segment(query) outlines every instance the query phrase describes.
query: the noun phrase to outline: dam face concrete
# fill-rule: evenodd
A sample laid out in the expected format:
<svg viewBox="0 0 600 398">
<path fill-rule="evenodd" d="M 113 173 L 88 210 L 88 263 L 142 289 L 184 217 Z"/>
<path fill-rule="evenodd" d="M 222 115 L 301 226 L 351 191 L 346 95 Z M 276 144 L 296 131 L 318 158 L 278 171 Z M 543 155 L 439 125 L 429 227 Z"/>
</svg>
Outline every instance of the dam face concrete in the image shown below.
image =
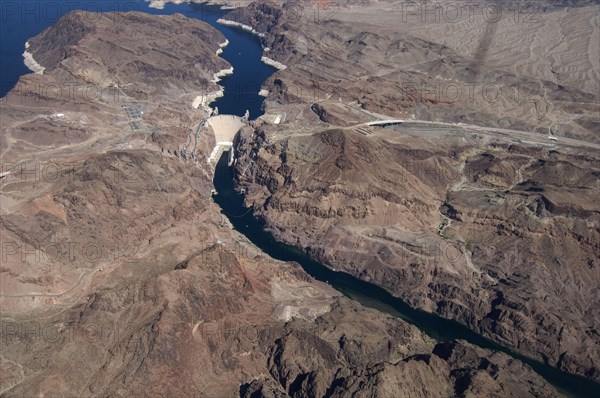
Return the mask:
<svg viewBox="0 0 600 398">
<path fill-rule="evenodd" d="M 245 123 L 240 116 L 223 114 L 221 115 L 213 116 L 207 119 L 207 124 L 211 126 L 214 132 L 216 142 L 232 142 L 234 138 L 237 133 L 245 124 Z"/>
<path fill-rule="evenodd" d="M 234 158 L 233 149 L 233 140 L 240 129 L 246 124 L 244 118 L 234 115 L 218 115 L 207 118 L 207 123 L 213 130 L 215 137 L 216 144 L 208 160 L 214 167 L 224 151 L 229 151 L 229 165 L 233 162 Z"/>
</svg>

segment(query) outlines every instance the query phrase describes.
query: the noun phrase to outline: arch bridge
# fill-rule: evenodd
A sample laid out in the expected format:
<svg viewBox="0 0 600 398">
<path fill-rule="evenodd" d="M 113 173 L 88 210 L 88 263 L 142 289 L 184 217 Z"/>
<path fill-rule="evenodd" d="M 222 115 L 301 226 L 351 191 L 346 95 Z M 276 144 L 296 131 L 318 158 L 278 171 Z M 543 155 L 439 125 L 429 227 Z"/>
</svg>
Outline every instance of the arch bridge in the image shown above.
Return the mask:
<svg viewBox="0 0 600 398">
<path fill-rule="evenodd" d="M 366 123 L 366 125 L 370 126 L 389 127 L 387 126 L 399 125 L 405 122 L 405 120 L 399 119 L 391 119 L 387 120 L 381 120 L 369 122 Z"/>
</svg>

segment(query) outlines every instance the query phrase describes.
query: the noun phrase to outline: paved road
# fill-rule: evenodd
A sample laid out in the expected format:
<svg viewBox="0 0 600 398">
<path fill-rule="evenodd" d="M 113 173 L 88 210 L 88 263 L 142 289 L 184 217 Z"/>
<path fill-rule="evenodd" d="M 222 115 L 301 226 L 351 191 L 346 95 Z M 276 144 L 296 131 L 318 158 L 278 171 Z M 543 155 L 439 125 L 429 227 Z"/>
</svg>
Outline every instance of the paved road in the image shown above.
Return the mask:
<svg viewBox="0 0 600 398">
<path fill-rule="evenodd" d="M 600 144 L 564 137 L 558 137 L 556 141 L 548 138 L 548 136 L 528 131 L 489 127 L 460 123 L 455 123 L 435 122 L 423 120 L 402 120 L 388 118 L 390 119 L 379 119 L 375 123 L 391 123 L 408 126 L 413 125 L 421 125 L 435 127 L 442 127 L 455 129 L 462 129 L 483 134 L 493 134 L 511 140 L 519 140 L 525 143 L 559 146 L 567 146 L 582 147 L 600 150 Z M 372 126 L 374 122 L 367 122 L 348 127 L 352 129 Z"/>
<path fill-rule="evenodd" d="M 320 101 L 316 101 L 316 103 L 333 103 L 340 104 L 346 107 L 362 113 L 373 120 L 346 127 L 348 129 L 366 127 L 375 122 L 381 123 L 402 121 L 404 126 L 413 124 L 420 125 L 448 127 L 455 129 L 462 129 L 483 134 L 499 136 L 507 140 L 518 141 L 539 145 L 563 146 L 582 147 L 600 150 L 600 144 L 591 142 L 564 137 L 558 137 L 558 141 L 550 140 L 547 135 L 526 131 L 489 127 L 460 123 L 435 122 L 426 120 L 399 119 L 366 110 L 356 106 L 328 98 Z"/>
</svg>

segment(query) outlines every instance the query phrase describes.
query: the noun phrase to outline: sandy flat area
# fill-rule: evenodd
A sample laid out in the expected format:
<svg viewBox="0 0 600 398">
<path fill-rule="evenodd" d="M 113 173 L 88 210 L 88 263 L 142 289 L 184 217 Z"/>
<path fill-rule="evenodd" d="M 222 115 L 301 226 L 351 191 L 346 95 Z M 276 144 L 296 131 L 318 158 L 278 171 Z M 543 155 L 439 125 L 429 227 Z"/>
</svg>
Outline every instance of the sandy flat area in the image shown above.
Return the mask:
<svg viewBox="0 0 600 398">
<path fill-rule="evenodd" d="M 373 23 L 375 31 L 389 31 L 402 32 L 445 45 L 465 55 L 475 55 L 481 42 L 486 35 L 490 38 L 488 49 L 483 61 L 489 66 L 513 72 L 517 75 L 546 80 L 595 94 L 600 84 L 600 5 L 577 8 L 565 8 L 558 11 L 546 12 L 536 11 L 529 16 L 523 15 L 516 17 L 512 10 L 504 10 L 498 22 L 489 22 L 494 19 L 475 10 L 471 19 L 466 13 L 454 23 L 448 12 L 442 11 L 437 21 L 431 16 L 427 16 L 424 23 L 422 14 L 411 15 L 399 5 L 382 4 L 363 9 L 359 12 L 355 9 L 338 9 L 331 19 L 361 23 Z"/>
</svg>

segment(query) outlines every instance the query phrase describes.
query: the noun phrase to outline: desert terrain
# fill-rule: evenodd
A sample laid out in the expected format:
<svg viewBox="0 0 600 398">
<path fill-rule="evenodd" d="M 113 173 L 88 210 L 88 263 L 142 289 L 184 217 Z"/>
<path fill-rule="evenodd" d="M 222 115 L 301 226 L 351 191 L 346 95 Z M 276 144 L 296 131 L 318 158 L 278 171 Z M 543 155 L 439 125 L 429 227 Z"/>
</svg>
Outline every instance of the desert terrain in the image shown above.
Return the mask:
<svg viewBox="0 0 600 398">
<path fill-rule="evenodd" d="M 200 121 L 210 113 L 210 108 L 192 106 L 198 98 L 218 91 L 214 76 L 230 66 L 216 54 L 226 38 L 208 24 L 181 16 L 153 16 L 140 13 L 106 13 L 91 19 L 75 11 L 29 41 L 28 51 L 44 72 L 25 75 L 0 104 L 2 173 L 0 181 L 2 255 L 0 292 L 1 318 L 0 395 L 10 397 L 35 396 L 319 396 L 342 397 L 353 391 L 358 396 L 558 396 L 558 392 L 528 366 L 502 353 L 485 350 L 462 341 L 437 343 L 409 323 L 354 303 L 326 285 L 309 278 L 297 264 L 278 262 L 264 254 L 234 229 L 211 198 L 213 167 L 206 161 L 215 145 L 215 134 Z M 451 199 L 458 209 L 461 204 L 459 197 Z"/>
</svg>

